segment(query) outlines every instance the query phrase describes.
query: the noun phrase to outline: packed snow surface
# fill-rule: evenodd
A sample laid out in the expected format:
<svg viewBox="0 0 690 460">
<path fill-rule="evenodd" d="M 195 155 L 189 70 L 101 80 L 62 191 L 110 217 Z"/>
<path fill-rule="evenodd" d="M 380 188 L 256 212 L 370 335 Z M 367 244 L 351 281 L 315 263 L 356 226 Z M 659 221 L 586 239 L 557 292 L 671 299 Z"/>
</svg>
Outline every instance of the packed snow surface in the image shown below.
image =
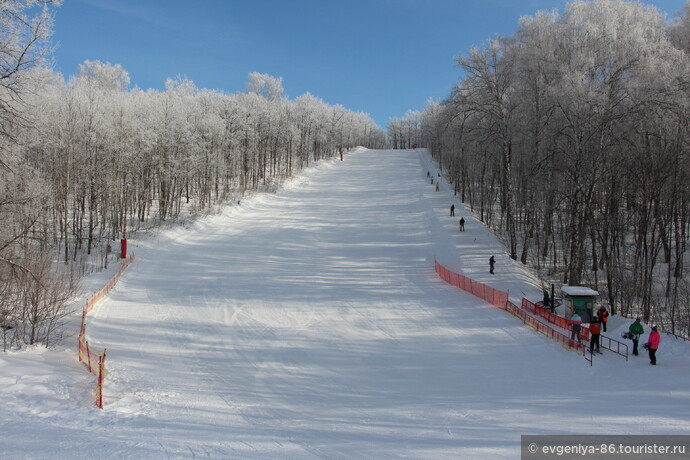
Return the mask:
<svg viewBox="0 0 690 460">
<path fill-rule="evenodd" d="M 440 280 L 433 270 L 435 257 L 447 267 L 510 293 L 511 300 L 541 300 L 541 285 L 520 264 L 512 261 L 494 235 L 476 220 L 447 186 L 424 150 L 374 151 L 362 150 L 310 167 L 277 193 L 257 195 L 189 226 L 172 228 L 128 242 L 137 258 L 108 297 L 97 305 L 87 321 L 91 345 L 108 350 L 103 411 L 94 407 L 94 379 L 76 359 L 76 317 L 73 337 L 54 349 L 35 348 L 0 353 L 1 459 L 229 458 L 252 459 L 519 458 L 521 434 L 690 434 L 689 346 L 664 335 L 655 367 L 642 355 L 627 360 L 605 350 L 590 367 L 586 360 L 522 324 L 518 319 Z M 619 339 L 631 320 L 612 316 L 608 335 Z M 87 279 L 95 291 L 112 275 L 111 271 Z M 496 275 L 488 274 L 488 258 L 496 256 Z M 459 232 L 458 218 L 465 216 L 465 232 Z M 449 216 L 450 204 L 456 204 L 455 217 Z M 439 192 L 430 179 L 442 181 Z"/>
</svg>

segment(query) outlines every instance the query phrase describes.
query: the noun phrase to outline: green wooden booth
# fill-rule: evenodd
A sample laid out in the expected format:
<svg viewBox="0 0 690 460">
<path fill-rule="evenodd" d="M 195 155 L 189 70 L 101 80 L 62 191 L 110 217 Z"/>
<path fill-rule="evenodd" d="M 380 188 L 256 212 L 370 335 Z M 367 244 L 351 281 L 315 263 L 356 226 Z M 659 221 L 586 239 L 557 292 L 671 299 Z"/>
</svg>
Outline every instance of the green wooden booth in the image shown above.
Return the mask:
<svg viewBox="0 0 690 460">
<path fill-rule="evenodd" d="M 563 299 L 565 306 L 565 310 L 566 318 L 570 319 L 575 312 L 582 318 L 582 323 L 589 323 L 595 314 L 594 308 L 596 301 L 596 297 L 600 294 L 591 288 L 580 286 L 562 286 L 561 289 Z"/>
</svg>

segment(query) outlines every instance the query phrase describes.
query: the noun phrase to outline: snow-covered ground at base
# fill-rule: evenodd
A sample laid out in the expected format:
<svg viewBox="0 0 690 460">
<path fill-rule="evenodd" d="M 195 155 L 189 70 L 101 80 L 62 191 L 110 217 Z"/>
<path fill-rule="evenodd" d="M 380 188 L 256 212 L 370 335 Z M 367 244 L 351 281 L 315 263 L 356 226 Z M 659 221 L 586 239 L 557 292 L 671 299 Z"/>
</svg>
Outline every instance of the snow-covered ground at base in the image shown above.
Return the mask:
<svg viewBox="0 0 690 460">
<path fill-rule="evenodd" d="M 128 243 L 137 258 L 108 297 L 99 303 L 87 320 L 90 344 L 108 351 L 103 411 L 93 407 L 94 379 L 76 359 L 76 335 L 55 349 L 34 348 L 0 354 L 1 459 L 227 458 L 252 459 L 454 458 L 518 459 L 522 434 L 690 434 L 690 345 L 664 336 L 655 367 L 642 355 L 626 360 L 607 351 L 595 357 L 594 365 L 526 326 L 514 317 L 440 280 L 433 270 L 435 257 L 447 267 L 510 293 L 511 300 L 542 298 L 538 280 L 507 255 L 493 234 L 472 217 L 442 180 L 438 193 L 427 176 L 438 173 L 424 150 L 360 151 L 309 168 L 274 195 L 261 194 L 187 227 L 174 228 Z M 607 335 L 618 339 L 631 320 L 613 316 Z M 97 290 L 108 273 L 87 279 Z M 488 258 L 496 256 L 496 275 L 488 274 Z M 457 231 L 460 216 L 466 219 L 465 232 Z M 455 217 L 448 216 L 454 202 Z"/>
</svg>

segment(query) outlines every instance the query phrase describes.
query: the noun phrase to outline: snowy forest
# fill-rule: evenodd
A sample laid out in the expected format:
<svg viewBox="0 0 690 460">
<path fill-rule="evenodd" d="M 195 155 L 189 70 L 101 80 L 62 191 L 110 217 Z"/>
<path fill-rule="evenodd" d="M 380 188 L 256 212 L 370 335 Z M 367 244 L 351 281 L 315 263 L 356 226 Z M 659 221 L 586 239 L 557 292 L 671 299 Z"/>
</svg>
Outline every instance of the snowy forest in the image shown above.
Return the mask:
<svg viewBox="0 0 690 460">
<path fill-rule="evenodd" d="M 653 7 L 637 2 L 593 0 L 569 2 L 563 13 L 543 12 L 521 19 L 515 35 L 495 38 L 456 57 L 462 76 L 447 99 L 439 103 L 430 101 L 425 109 L 389 122 L 389 137 L 396 147 L 422 145 L 430 147 L 444 174 L 453 182 L 455 192 L 487 224 L 503 235 L 510 256 L 537 269 L 546 285 L 583 284 L 598 289 L 614 314 L 642 317 L 678 334 L 690 336 L 690 282 L 686 257 L 690 203 L 690 56 L 690 1 L 671 19 Z"/>
<path fill-rule="evenodd" d="M 0 319 L 5 347 L 9 344 L 51 343 L 59 338 L 60 324 L 69 313 L 67 306 L 79 288 L 79 278 L 94 266 L 107 267 L 109 253 L 114 260 L 119 252 L 119 240 L 145 226 L 149 228 L 190 213 L 210 212 L 214 205 L 239 201 L 248 191 L 272 191 L 284 180 L 313 162 L 359 145 L 374 148 L 385 146 L 386 136 L 368 115 L 328 104 L 308 93 L 291 100 L 284 95 L 282 79 L 259 73 L 249 73 L 245 91 L 232 94 L 198 88 L 185 77 L 167 79 L 164 91 L 131 88 L 128 72 L 119 65 L 86 60 L 68 80 L 50 69 L 53 12 L 60 2 L 47 0 L 1 0 L 0 5 L 0 301 Z"/>
<path fill-rule="evenodd" d="M 521 18 L 514 36 L 497 37 L 456 57 L 460 77 L 445 101 L 430 101 L 424 109 L 390 121 L 386 133 L 367 115 L 331 105 L 308 93 L 290 100 L 284 93 L 281 78 L 259 73 L 249 73 L 245 90 L 233 94 L 199 88 L 182 75 L 166 80 L 165 90 L 131 88 L 128 72 L 118 64 L 86 60 L 69 79 L 51 70 L 53 12 L 61 0 L 0 0 L 0 323 L 4 344 L 50 344 L 59 338 L 60 326 L 79 287 L 79 278 L 93 268 L 102 268 L 117 257 L 119 239 L 142 229 L 241 200 L 247 192 L 275 190 L 281 182 L 314 162 L 360 145 L 371 148 L 427 146 L 458 194 L 483 222 L 503 235 L 511 257 L 537 269 L 546 284 L 586 284 L 600 291 L 614 314 L 639 315 L 676 333 L 690 335 L 690 286 L 685 255 L 690 217 L 689 115 L 690 111 L 690 3 L 672 19 L 639 2 L 598 0 L 569 2 L 563 13 L 543 12 Z"/>
</svg>

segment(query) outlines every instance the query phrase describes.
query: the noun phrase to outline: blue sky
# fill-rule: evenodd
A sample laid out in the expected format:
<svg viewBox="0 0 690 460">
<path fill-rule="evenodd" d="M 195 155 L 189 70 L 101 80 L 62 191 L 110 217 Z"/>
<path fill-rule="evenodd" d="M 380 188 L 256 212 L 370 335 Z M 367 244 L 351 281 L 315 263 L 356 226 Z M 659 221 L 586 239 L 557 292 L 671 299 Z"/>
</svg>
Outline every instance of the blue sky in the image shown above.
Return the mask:
<svg viewBox="0 0 690 460">
<path fill-rule="evenodd" d="M 460 76 L 454 57 L 496 35 L 513 35 L 520 15 L 531 15 L 539 10 L 564 9 L 565 0 L 181 0 L 66 0 L 57 10 L 54 38 L 56 44 L 55 69 L 69 79 L 84 60 L 98 60 L 122 65 L 129 73 L 133 87 L 163 89 L 166 78 L 186 76 L 200 88 L 218 89 L 229 93 L 244 91 L 248 73 L 255 71 L 282 78 L 286 94 L 292 99 L 308 91 L 331 105 L 340 104 L 349 110 L 367 112 L 384 129 L 390 117 L 402 117 L 409 110 L 421 110 L 429 98 L 444 99 Z M 671 16 L 681 9 L 686 0 L 645 0 Z"/>
</svg>

